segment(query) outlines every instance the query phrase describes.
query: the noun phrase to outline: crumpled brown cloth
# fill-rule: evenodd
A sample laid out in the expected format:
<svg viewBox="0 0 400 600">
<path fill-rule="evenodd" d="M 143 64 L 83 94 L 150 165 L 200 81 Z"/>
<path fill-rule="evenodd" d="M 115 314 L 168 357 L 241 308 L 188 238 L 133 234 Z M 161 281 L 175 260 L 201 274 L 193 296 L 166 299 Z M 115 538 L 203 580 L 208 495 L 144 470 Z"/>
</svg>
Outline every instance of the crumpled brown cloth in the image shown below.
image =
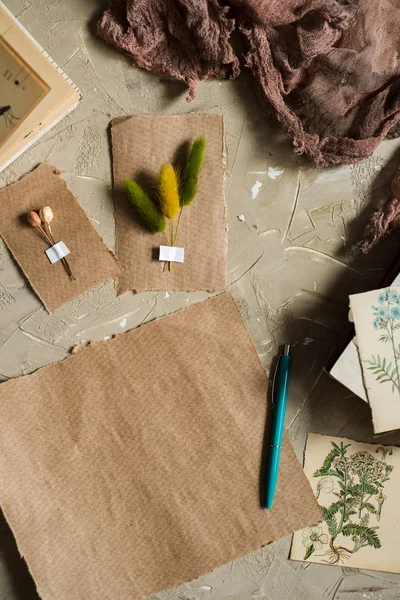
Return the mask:
<svg viewBox="0 0 400 600">
<path fill-rule="evenodd" d="M 400 167 L 391 182 L 390 191 L 390 197 L 371 217 L 364 233 L 360 245 L 361 252 L 368 253 L 377 242 L 395 228 L 400 226 L 399 217 L 400 219 Z"/>
<path fill-rule="evenodd" d="M 248 43 L 246 62 L 255 77 L 259 97 L 265 109 L 272 110 L 293 137 L 296 151 L 308 154 L 319 166 L 334 163 L 355 163 L 369 156 L 391 129 L 394 136 L 400 134 L 393 128 L 400 119 L 400 63 L 398 50 L 400 46 L 400 0 L 128 0 L 106 11 L 98 22 L 98 33 L 108 42 L 132 56 L 138 65 L 159 75 L 168 75 L 186 82 L 189 87 L 188 101 L 193 99 L 200 80 L 212 77 L 233 78 L 239 74 L 239 61 L 228 40 L 235 27 L 241 31 Z"/>
</svg>

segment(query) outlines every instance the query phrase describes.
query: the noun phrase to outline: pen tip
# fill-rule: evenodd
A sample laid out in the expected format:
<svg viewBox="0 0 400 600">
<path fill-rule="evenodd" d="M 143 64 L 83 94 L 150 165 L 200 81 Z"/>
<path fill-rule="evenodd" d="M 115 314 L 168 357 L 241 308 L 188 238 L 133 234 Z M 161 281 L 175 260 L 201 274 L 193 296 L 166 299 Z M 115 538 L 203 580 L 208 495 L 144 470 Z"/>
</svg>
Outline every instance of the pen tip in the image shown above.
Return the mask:
<svg viewBox="0 0 400 600">
<path fill-rule="evenodd" d="M 267 494 L 267 496 L 265 502 L 265 508 L 267 509 L 271 509 L 273 502 L 274 497 L 273 494 Z"/>
</svg>

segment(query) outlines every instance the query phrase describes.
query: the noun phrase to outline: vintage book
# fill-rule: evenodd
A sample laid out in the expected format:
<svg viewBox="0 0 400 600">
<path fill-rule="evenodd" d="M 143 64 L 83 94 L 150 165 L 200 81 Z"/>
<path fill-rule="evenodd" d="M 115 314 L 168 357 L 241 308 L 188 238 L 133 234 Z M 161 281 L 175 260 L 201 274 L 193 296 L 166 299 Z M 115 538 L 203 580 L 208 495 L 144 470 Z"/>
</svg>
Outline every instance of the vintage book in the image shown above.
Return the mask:
<svg viewBox="0 0 400 600">
<path fill-rule="evenodd" d="M 77 106 L 81 99 L 81 92 L 16 19 L 0 0 L 0 172 L 41 137 L 45 133 Z"/>
<path fill-rule="evenodd" d="M 309 480 L 324 517 L 318 525 L 300 530 L 294 533 L 290 559 L 308 562 L 400 573 L 400 561 L 398 549 L 398 501 L 400 478 L 400 448 L 358 442 L 348 439 L 309 433 L 305 454 L 304 471 Z"/>
</svg>

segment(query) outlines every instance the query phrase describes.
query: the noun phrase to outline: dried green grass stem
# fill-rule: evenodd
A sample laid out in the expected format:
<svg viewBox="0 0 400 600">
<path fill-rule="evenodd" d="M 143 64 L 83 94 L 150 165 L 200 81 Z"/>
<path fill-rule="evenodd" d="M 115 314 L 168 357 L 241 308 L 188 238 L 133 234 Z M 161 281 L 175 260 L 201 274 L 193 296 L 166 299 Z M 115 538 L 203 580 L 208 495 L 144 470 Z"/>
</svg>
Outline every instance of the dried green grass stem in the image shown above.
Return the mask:
<svg viewBox="0 0 400 600">
<path fill-rule="evenodd" d="M 158 202 L 153 202 L 146 192 L 142 189 L 140 185 L 128 178 L 124 179 L 123 185 L 129 200 L 145 227 L 153 233 L 163 233 L 168 245 L 175 246 L 181 221 L 183 207 L 191 204 L 197 193 L 199 176 L 204 160 L 206 140 L 204 136 L 200 136 L 194 141 L 186 164 L 180 178 L 178 171 L 169 163 L 165 163 L 161 166 L 158 188 Z M 165 231 L 167 217 L 169 221 L 169 236 Z M 169 262 L 163 266 L 171 272 L 172 266 Z M 179 210 L 179 214 L 175 229 L 173 222 Z"/>
<path fill-rule="evenodd" d="M 187 162 L 182 175 L 181 192 L 181 206 L 186 206 L 190 204 L 196 196 L 198 183 L 199 174 L 204 160 L 205 148 L 206 141 L 204 136 L 199 136 L 194 142 Z"/>
<path fill-rule="evenodd" d="M 143 223 L 151 232 L 156 233 L 164 232 L 166 225 L 165 219 L 159 209 L 142 188 L 140 185 L 128 178 L 125 178 L 123 184 L 128 198 Z"/>
</svg>

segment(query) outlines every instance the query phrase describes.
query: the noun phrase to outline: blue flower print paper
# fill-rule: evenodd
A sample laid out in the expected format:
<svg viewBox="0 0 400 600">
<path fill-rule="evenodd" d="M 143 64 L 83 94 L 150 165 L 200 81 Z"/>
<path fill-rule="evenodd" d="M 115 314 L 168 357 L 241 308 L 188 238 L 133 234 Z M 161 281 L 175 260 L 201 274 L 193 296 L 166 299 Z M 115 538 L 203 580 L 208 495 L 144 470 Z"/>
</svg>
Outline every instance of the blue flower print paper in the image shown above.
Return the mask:
<svg viewBox="0 0 400 600">
<path fill-rule="evenodd" d="M 350 305 L 356 331 L 360 360 L 362 368 L 364 384 L 370 405 L 375 433 L 380 433 L 400 428 L 400 286 L 394 286 L 351 296 Z"/>
</svg>

